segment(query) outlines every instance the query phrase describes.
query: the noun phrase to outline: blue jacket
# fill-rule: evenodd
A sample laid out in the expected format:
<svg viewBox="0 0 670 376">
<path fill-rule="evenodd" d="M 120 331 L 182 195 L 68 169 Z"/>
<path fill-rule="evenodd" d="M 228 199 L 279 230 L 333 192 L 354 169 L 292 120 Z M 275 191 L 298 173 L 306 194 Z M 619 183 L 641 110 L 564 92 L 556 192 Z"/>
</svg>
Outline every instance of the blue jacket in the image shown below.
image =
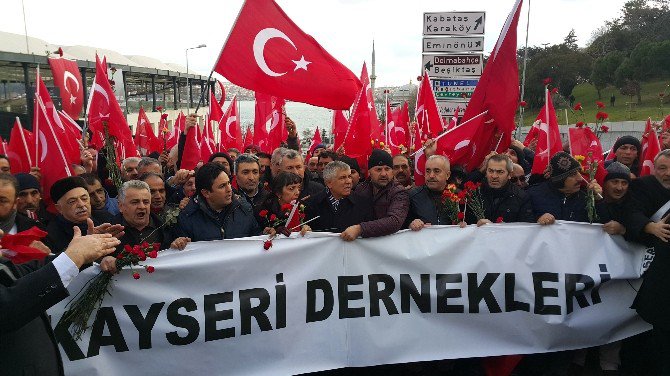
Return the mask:
<svg viewBox="0 0 670 376">
<path fill-rule="evenodd" d="M 582 190 L 576 193 L 567 196 L 555 188 L 551 186 L 549 181 L 548 181 L 529 187 L 526 192 L 530 197 L 534 214 L 536 220 L 545 213 L 549 213 L 553 215 L 556 220 L 562 220 L 580 222 L 588 222 L 588 217 L 586 209 L 586 193 Z"/>
<path fill-rule="evenodd" d="M 231 239 L 259 235 L 261 231 L 259 225 L 256 220 L 251 205 L 245 200 L 240 199 L 235 195 L 233 195 L 232 203 L 221 212 L 217 213 L 210 208 L 202 196 L 196 195 L 180 213 L 177 220 L 177 236 L 183 236 L 188 237 L 193 241 L 205 241 L 212 240 Z"/>
</svg>

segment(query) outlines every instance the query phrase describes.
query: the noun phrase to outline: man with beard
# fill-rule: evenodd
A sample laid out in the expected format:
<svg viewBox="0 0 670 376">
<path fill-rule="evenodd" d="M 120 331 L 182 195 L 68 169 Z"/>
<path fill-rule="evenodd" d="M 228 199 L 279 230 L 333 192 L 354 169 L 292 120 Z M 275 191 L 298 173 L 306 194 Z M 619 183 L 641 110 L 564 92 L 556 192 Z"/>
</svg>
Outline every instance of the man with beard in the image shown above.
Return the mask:
<svg viewBox="0 0 670 376">
<path fill-rule="evenodd" d="M 631 180 L 630 169 L 621 163 L 617 162 L 612 162 L 607 169 L 607 174 L 604 179 L 603 188 L 603 199 L 596 203 L 596 209 L 598 216 L 598 223 L 603 223 L 603 230 L 609 234 L 614 235 L 623 235 L 627 232 L 623 224 L 624 210 L 624 206 Z"/>
<path fill-rule="evenodd" d="M 426 159 L 425 170 L 425 185 L 413 188 L 409 193 L 410 205 L 406 223 L 411 230 L 418 231 L 427 226 L 434 225 L 451 225 L 452 223 L 445 211 L 444 205 L 442 202 L 442 194 L 446 187 L 450 176 L 450 164 L 447 157 L 440 155 L 432 155 Z"/>
<path fill-rule="evenodd" d="M 371 203 L 352 191 L 351 168 L 342 161 L 333 161 L 324 168 L 323 175 L 327 188 L 316 194 L 310 196 L 306 203 L 306 220 L 315 219 L 309 224 L 313 231 L 341 232 L 340 237 L 346 241 L 356 240 L 352 228 L 372 219 L 372 208 Z"/>
<path fill-rule="evenodd" d="M 0 173 L 0 229 L 5 234 L 15 234 L 29 229 L 35 226 L 41 227 L 39 224 L 23 214 L 17 211 L 17 199 L 18 183 L 15 177 L 6 173 Z M 35 242 L 36 247 L 49 254 L 49 249 L 41 242 Z"/>
<path fill-rule="evenodd" d="M 86 183 L 91 202 L 91 207 L 95 210 L 103 210 L 108 212 L 113 216 L 119 214 L 118 199 L 109 197 L 109 194 L 102 185 L 98 176 L 92 173 L 84 173 L 86 174 L 79 175 Z"/>
<path fill-rule="evenodd" d="M 670 375 L 670 245 L 670 226 L 668 222 L 670 206 L 670 148 L 659 152 L 654 161 L 654 174 L 632 180 L 630 186 L 630 199 L 625 205 L 624 223 L 626 230 L 626 238 L 655 248 L 655 255 L 652 263 L 644 275 L 644 279 L 633 305 L 639 315 L 646 321 L 653 325 L 652 333 L 657 352 L 658 369 L 655 374 L 662 375 Z"/>
<path fill-rule="evenodd" d="M 508 223 L 517 222 L 536 222 L 530 201 L 530 199 L 523 190 L 510 182 L 510 175 L 513 169 L 513 163 L 509 156 L 502 154 L 496 154 L 489 157 L 486 163 L 486 173 L 484 182 L 481 188 L 481 194 L 485 218 L 480 219 L 470 218 L 468 222 L 475 223 L 479 226 L 489 223 L 496 222 L 504 222 Z"/>
<path fill-rule="evenodd" d="M 105 257 L 101 263 L 101 268 L 105 271 L 116 272 L 116 257 L 126 245 L 132 247 L 146 242 L 150 244 L 160 243 L 160 249 L 184 249 L 190 239 L 186 237 L 176 237 L 170 226 L 164 226 L 162 221 L 157 215 L 150 212 L 151 202 L 151 196 L 149 185 L 145 182 L 137 180 L 132 180 L 124 183 L 119 192 L 119 201 L 120 213 L 114 218 L 114 222 L 124 227 L 125 234 L 120 238 L 121 242 L 113 255 Z"/>
<path fill-rule="evenodd" d="M 229 239 L 259 235 L 261 231 L 251 206 L 248 202 L 233 195 L 229 177 L 222 165 L 215 163 L 206 163 L 198 171 L 195 176 L 196 193 L 179 215 L 177 225 L 177 235 L 189 238 L 193 241 L 199 241 Z"/>
<path fill-rule="evenodd" d="M 43 226 L 47 226 L 50 221 L 55 217 L 47 211 L 41 196 L 41 187 L 39 182 L 34 175 L 26 173 L 20 173 L 15 175 L 18 182 L 19 190 L 16 202 L 18 212 L 25 215 Z"/>
<path fill-rule="evenodd" d="M 238 156 L 234 163 L 234 170 L 238 188 L 236 192 L 238 194 L 246 200 L 253 208 L 256 213 L 260 207 L 270 193 L 268 191 L 259 188 L 260 174 L 260 166 L 258 162 L 258 158 L 254 155 L 245 153 Z"/>
<path fill-rule="evenodd" d="M 47 226 L 48 237 L 44 241 L 54 254 L 58 254 L 67 248 L 68 244 L 74 235 L 73 227 L 79 227 L 82 235 L 88 235 L 90 229 L 93 234 L 109 233 L 117 237 L 123 236 L 123 226 L 109 224 L 114 219 L 108 212 L 100 210 L 92 210 L 90 200 L 85 181 L 80 177 L 68 177 L 57 181 L 51 186 L 50 191 L 51 198 L 55 203 L 56 208 L 59 214 Z M 86 221 L 92 218 L 92 226 Z"/>
<path fill-rule="evenodd" d="M 412 180 L 412 172 L 410 166 L 410 162 L 408 158 L 403 154 L 398 154 L 393 157 L 393 174 L 396 181 L 403 187 L 408 190 L 414 187 Z"/>
<path fill-rule="evenodd" d="M 374 220 L 360 223 L 359 225 L 352 226 L 345 231 L 345 236 L 356 239 L 359 235 L 364 238 L 390 235 L 401 229 L 406 219 L 409 206 L 409 194 L 393 177 L 393 159 L 388 152 L 378 149 L 374 149 L 368 160 L 368 166 L 369 180 L 362 182 L 355 188 L 355 192 L 365 200 L 371 202 L 373 206 L 373 216 Z"/>
</svg>

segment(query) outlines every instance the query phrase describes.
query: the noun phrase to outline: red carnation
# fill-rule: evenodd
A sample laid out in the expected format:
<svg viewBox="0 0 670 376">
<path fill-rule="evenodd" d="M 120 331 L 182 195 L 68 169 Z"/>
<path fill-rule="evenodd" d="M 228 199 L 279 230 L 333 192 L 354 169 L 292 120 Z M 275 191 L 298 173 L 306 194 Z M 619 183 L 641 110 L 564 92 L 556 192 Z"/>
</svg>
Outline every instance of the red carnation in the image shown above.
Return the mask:
<svg viewBox="0 0 670 376">
<path fill-rule="evenodd" d="M 576 123 L 576 127 L 578 128 L 582 128 L 584 126 L 584 122 L 580 121 Z"/>
<path fill-rule="evenodd" d="M 272 246 L 273 245 L 271 240 L 266 240 L 263 245 L 264 250 L 269 250 Z"/>
<path fill-rule="evenodd" d="M 272 214 L 269 219 L 271 221 L 275 221 L 277 218 L 278 217 L 274 214 Z"/>
<path fill-rule="evenodd" d="M 267 217 L 268 214 L 268 210 L 263 209 L 263 210 L 260 211 L 259 214 L 260 217 Z"/>
<path fill-rule="evenodd" d="M 149 258 L 156 258 L 158 254 L 158 252 L 154 250 L 155 251 L 148 252 L 147 255 Z"/>
<path fill-rule="evenodd" d="M 574 107 L 575 112 L 576 111 L 580 111 L 582 110 L 582 106 L 581 103 L 577 103 Z"/>
<path fill-rule="evenodd" d="M 598 108 L 605 108 L 605 104 L 604 103 L 600 101 L 596 101 L 596 104 Z"/>
<path fill-rule="evenodd" d="M 134 273 L 133 274 L 133 278 L 136 279 L 136 280 L 140 278 L 140 274 L 136 272 Z"/>
<path fill-rule="evenodd" d="M 156 269 L 152 266 L 146 266 L 146 271 L 149 273 L 153 273 L 155 270 Z"/>
<path fill-rule="evenodd" d="M 462 212 L 458 212 L 457 217 L 459 221 L 462 221 L 464 218 L 465 214 Z"/>
<path fill-rule="evenodd" d="M 603 125 L 601 126 L 601 130 L 603 133 L 607 133 L 609 131 L 609 127 L 605 125 Z"/>
<path fill-rule="evenodd" d="M 166 120 L 168 118 L 168 114 L 167 113 L 163 113 L 161 116 L 161 119 Z"/>
<path fill-rule="evenodd" d="M 603 121 L 608 118 L 608 114 L 604 112 L 600 111 L 596 114 L 596 119 L 599 120 Z"/>
<path fill-rule="evenodd" d="M 424 78 L 421 76 L 417 76 L 417 81 L 421 82 L 420 81 Z"/>
<path fill-rule="evenodd" d="M 553 94 L 557 94 L 558 92 L 558 88 L 553 88 L 551 92 Z"/>
<path fill-rule="evenodd" d="M 293 207 L 294 206 L 289 203 L 285 204 L 284 203 L 281 207 L 281 210 L 284 211 L 291 211 Z"/>
<path fill-rule="evenodd" d="M 126 244 L 125 246 L 124 244 L 124 250 L 127 252 L 132 252 L 132 247 L 130 245 Z"/>
<path fill-rule="evenodd" d="M 138 255 L 139 260 L 141 261 L 145 261 L 147 257 L 147 256 L 144 252 L 140 252 Z"/>
<path fill-rule="evenodd" d="M 58 55 L 62 57 L 63 55 L 63 51 L 61 47 L 60 46 L 56 52 Z"/>
<path fill-rule="evenodd" d="M 527 102 L 525 101 L 521 101 L 519 104 L 520 107 L 524 107 L 524 109 L 527 105 Z"/>
<path fill-rule="evenodd" d="M 546 86 L 552 83 L 552 78 L 547 78 L 543 79 L 543 85 Z"/>
<path fill-rule="evenodd" d="M 160 249 L 160 243 L 153 243 L 153 250 L 155 251 L 159 251 Z"/>
<path fill-rule="evenodd" d="M 156 109 L 157 111 L 161 112 L 163 111 L 163 107 L 161 106 L 157 106 Z"/>
<path fill-rule="evenodd" d="M 503 223 L 503 217 L 501 216 L 496 219 L 496 223 Z"/>
<path fill-rule="evenodd" d="M 109 82 L 111 86 L 115 86 L 115 81 L 113 80 L 109 80 Z"/>
</svg>

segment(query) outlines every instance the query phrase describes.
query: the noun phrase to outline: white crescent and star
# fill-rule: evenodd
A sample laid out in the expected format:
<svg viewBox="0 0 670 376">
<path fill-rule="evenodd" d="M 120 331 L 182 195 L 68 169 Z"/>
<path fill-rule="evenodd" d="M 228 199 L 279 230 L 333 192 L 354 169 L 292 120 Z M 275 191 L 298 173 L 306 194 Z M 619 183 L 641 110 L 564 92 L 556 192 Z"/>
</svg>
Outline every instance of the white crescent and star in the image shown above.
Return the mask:
<svg viewBox="0 0 670 376">
<path fill-rule="evenodd" d="M 230 132 L 230 125 L 236 121 L 238 117 L 234 116 L 230 116 L 227 120 L 225 126 L 225 130 L 226 134 L 229 138 L 233 139 L 236 138 L 232 136 Z"/>
<path fill-rule="evenodd" d="M 258 32 L 258 33 L 254 39 L 253 46 L 253 51 L 255 60 L 259 68 L 267 75 L 273 77 L 279 77 L 284 75 L 289 72 L 276 72 L 270 69 L 264 56 L 265 47 L 268 41 L 274 38 L 279 38 L 287 41 L 297 52 L 297 48 L 294 43 L 286 34 L 279 30 L 274 28 L 265 28 Z M 308 69 L 308 65 L 312 63 L 306 60 L 302 54 L 300 60 L 291 60 L 295 65 L 294 72 L 300 69 L 307 71 Z"/>
<path fill-rule="evenodd" d="M 63 73 L 63 84 L 65 88 L 65 90 L 69 92 L 70 94 L 70 103 L 73 104 L 76 102 L 76 98 L 73 94 L 68 87 L 67 82 L 68 79 L 70 79 L 75 83 L 76 87 L 74 94 L 78 93 L 80 89 L 80 86 L 78 81 L 72 72 L 65 70 Z"/>
<path fill-rule="evenodd" d="M 40 145 L 42 149 L 42 151 L 40 159 L 41 162 L 45 160 L 48 152 L 48 147 L 45 135 L 44 134 L 40 129 L 39 131 L 39 135 Z"/>
</svg>

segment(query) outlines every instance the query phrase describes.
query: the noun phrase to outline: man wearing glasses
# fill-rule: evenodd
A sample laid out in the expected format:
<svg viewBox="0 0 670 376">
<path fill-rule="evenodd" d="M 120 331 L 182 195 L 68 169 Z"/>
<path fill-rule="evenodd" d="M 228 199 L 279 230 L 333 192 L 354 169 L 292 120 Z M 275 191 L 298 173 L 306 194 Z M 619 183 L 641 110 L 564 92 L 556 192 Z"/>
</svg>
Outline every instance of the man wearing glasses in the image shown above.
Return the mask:
<svg viewBox="0 0 670 376">
<path fill-rule="evenodd" d="M 510 176 L 510 182 L 518 186 L 519 188 L 524 189 L 528 187 L 528 182 L 524 170 L 522 166 L 514 162 L 513 166 L 513 170 Z"/>
</svg>

